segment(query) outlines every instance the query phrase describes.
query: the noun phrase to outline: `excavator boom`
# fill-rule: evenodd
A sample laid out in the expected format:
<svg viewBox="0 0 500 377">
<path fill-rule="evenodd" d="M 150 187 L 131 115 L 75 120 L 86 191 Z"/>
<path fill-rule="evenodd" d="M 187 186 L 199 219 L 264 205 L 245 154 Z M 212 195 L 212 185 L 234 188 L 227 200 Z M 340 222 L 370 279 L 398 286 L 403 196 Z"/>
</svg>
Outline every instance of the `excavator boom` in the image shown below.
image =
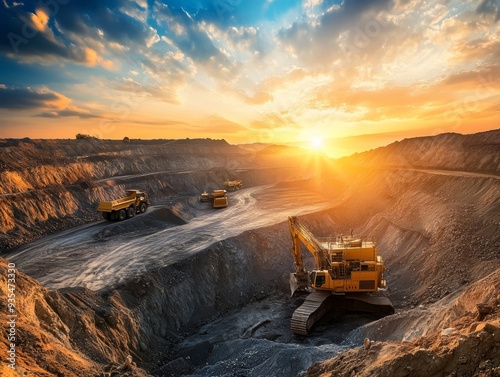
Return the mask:
<svg viewBox="0 0 500 377">
<path fill-rule="evenodd" d="M 303 244 L 313 256 L 317 266 L 323 269 L 328 263 L 327 252 L 324 248 L 311 232 L 301 224 L 300 224 L 296 216 L 291 216 L 289 219 L 289 227 L 292 238 L 292 255 L 293 255 L 296 272 L 290 274 L 290 281 L 291 295 L 293 296 L 296 291 L 306 289 L 309 285 L 307 272 L 304 268 L 302 257 L 301 244 Z"/>
<path fill-rule="evenodd" d="M 327 251 L 311 232 L 301 224 L 300 224 L 296 216 L 291 216 L 289 219 L 289 224 L 293 245 L 293 254 L 296 267 L 303 271 L 302 255 L 301 254 L 300 243 L 304 244 L 304 245 L 314 257 L 317 266 L 321 269 L 326 268 L 329 264 L 327 256 Z"/>
</svg>

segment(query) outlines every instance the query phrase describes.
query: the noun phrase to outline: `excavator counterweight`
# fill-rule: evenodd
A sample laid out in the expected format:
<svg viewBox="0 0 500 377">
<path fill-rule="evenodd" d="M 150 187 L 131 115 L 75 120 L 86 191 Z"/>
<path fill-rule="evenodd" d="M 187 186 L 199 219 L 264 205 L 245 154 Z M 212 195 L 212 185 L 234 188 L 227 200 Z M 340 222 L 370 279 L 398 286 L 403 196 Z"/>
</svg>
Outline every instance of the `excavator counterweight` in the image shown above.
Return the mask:
<svg viewBox="0 0 500 377">
<path fill-rule="evenodd" d="M 293 333 L 301 335 L 307 335 L 317 321 L 330 310 L 336 307 L 346 309 L 366 311 L 386 315 L 394 313 L 394 309 L 389 299 L 378 292 L 387 286 L 384 276 L 385 266 L 374 242 L 364 242 L 357 238 L 340 236 L 334 239 L 321 240 L 316 237 L 294 217 L 289 217 L 289 226 L 292 239 L 292 253 L 296 272 L 290 274 L 290 285 L 292 296 L 297 291 L 311 289 L 315 291 L 307 297 L 305 301 L 293 314 L 291 325 Z M 315 268 L 311 271 L 306 271 L 303 263 L 301 244 L 314 256 Z"/>
</svg>

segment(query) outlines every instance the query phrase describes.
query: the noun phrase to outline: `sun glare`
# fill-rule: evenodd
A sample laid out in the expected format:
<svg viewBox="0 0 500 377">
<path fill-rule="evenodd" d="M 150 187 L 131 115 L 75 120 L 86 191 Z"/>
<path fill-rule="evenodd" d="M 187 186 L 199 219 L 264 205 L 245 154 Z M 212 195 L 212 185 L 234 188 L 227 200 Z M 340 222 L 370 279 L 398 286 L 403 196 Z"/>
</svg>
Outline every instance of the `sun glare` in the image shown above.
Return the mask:
<svg viewBox="0 0 500 377">
<path fill-rule="evenodd" d="M 315 150 L 319 150 L 322 149 L 323 145 L 323 140 L 322 138 L 318 136 L 315 136 L 310 139 L 310 144 L 311 148 Z"/>
</svg>

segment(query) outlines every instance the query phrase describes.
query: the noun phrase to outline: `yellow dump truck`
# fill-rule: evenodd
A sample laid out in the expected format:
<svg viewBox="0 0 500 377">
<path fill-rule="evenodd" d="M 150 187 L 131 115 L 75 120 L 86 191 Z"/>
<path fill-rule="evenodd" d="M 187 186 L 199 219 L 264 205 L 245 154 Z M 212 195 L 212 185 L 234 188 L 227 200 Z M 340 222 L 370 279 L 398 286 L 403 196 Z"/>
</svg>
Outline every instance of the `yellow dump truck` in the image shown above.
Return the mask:
<svg viewBox="0 0 500 377">
<path fill-rule="evenodd" d="M 226 190 L 213 190 L 211 195 L 213 202 L 213 208 L 223 208 L 228 206 L 228 199 L 226 195 Z"/>
<path fill-rule="evenodd" d="M 209 202 L 211 201 L 213 205 L 213 208 L 223 208 L 228 206 L 228 199 L 226 194 L 227 194 L 226 190 L 219 189 L 215 190 L 214 190 L 210 193 L 209 193 L 205 191 L 204 192 L 200 194 L 199 201 L 202 202 Z"/>
<path fill-rule="evenodd" d="M 146 211 L 150 204 L 146 193 L 138 190 L 127 190 L 127 196 L 108 202 L 104 201 L 99 204 L 97 211 L 102 213 L 104 219 L 109 220 L 121 221 L 127 218 L 131 218 L 138 214 L 146 212 Z"/>
<path fill-rule="evenodd" d="M 228 188 L 230 190 L 238 190 L 242 188 L 242 180 L 228 180 L 224 181 L 224 186 Z"/>
<path fill-rule="evenodd" d="M 211 197 L 209 193 L 205 191 L 204 192 L 200 194 L 199 201 L 202 202 L 207 202 L 211 201 Z"/>
</svg>

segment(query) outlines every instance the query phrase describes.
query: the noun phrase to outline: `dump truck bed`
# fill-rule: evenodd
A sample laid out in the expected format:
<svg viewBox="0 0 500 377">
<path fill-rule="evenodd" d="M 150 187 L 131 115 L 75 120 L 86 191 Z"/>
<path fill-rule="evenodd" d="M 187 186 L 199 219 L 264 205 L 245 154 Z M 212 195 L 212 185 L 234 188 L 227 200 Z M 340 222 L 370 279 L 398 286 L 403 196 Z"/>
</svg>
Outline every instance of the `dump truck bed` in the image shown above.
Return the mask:
<svg viewBox="0 0 500 377">
<path fill-rule="evenodd" d="M 136 198 L 135 194 L 133 195 L 118 199 L 108 202 L 105 201 L 101 202 L 97 208 L 97 211 L 102 212 L 107 212 L 116 211 L 127 208 L 128 207 L 135 202 Z"/>
<path fill-rule="evenodd" d="M 225 196 L 221 197 L 217 197 L 213 199 L 213 208 L 224 208 L 228 206 L 228 198 Z"/>
<path fill-rule="evenodd" d="M 213 190 L 211 195 L 213 199 L 214 198 L 218 198 L 225 197 L 227 192 L 228 191 L 224 190 L 219 189 L 217 190 Z"/>
</svg>

